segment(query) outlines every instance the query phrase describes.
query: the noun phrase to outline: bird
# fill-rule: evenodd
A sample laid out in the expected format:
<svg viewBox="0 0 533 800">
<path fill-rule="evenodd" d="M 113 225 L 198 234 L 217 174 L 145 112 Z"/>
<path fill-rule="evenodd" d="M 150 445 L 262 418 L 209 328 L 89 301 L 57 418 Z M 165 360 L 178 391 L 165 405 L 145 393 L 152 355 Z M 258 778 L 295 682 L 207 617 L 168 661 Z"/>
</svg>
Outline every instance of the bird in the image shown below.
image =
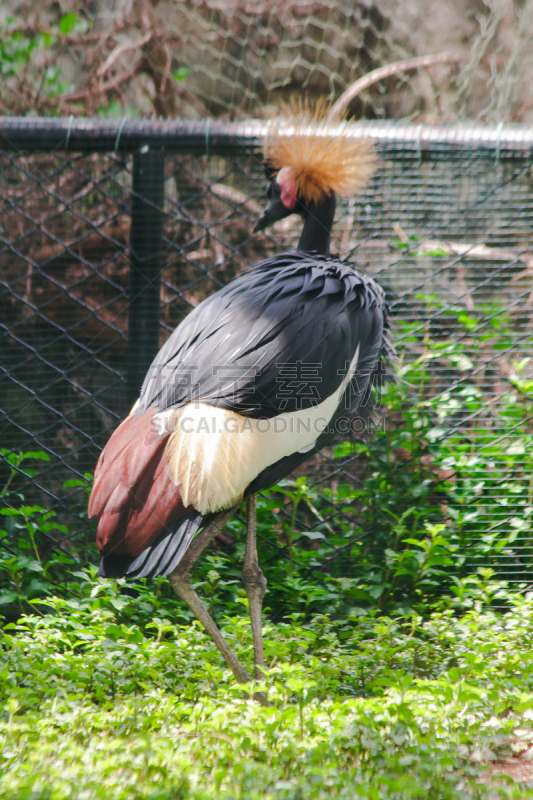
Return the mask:
<svg viewBox="0 0 533 800">
<path fill-rule="evenodd" d="M 271 125 L 263 154 L 268 183 L 266 208 L 253 227 L 256 234 L 292 214 L 301 216 L 303 227 L 296 250 L 278 253 L 245 271 L 195 307 L 177 327 L 152 362 L 133 410 L 114 432 L 97 461 L 88 515 L 97 517 L 97 545 L 101 555 L 100 576 L 127 579 L 164 575 L 206 630 L 240 684 L 252 679 L 225 639 L 192 585 L 189 570 L 231 515 L 246 503 L 246 543 L 243 571 L 252 631 L 255 679 L 263 679 L 265 666 L 262 632 L 262 606 L 267 583 L 259 564 L 256 536 L 256 493 L 274 485 L 331 442 L 340 429 L 343 433 L 354 416 L 368 411 L 371 385 L 389 370 L 390 353 L 388 305 L 381 287 L 329 250 L 338 196 L 350 197 L 365 187 L 377 164 L 372 143 L 352 137 L 345 125 L 330 126 L 324 111 L 301 104 Z"/>
</svg>

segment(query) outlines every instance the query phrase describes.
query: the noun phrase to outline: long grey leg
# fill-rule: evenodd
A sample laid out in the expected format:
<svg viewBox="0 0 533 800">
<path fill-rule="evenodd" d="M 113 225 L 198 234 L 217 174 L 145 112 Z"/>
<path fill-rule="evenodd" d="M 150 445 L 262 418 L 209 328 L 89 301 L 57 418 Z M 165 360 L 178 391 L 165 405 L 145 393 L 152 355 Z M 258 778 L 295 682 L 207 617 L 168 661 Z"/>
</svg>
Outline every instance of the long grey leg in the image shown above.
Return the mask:
<svg viewBox="0 0 533 800">
<path fill-rule="evenodd" d="M 184 601 L 204 627 L 223 656 L 238 682 L 243 683 L 249 682 L 250 678 L 240 662 L 229 646 L 194 589 L 191 582 L 190 569 L 195 561 L 225 523 L 233 514 L 237 508 L 233 508 L 227 511 L 220 512 L 193 540 L 182 560 L 168 578 L 174 590 Z"/>
<path fill-rule="evenodd" d="M 262 605 L 267 585 L 267 582 L 259 566 L 257 553 L 256 534 L 256 498 L 253 494 L 247 501 L 247 526 L 246 549 L 243 573 L 243 578 L 249 602 L 249 608 L 252 630 L 254 650 L 255 678 L 259 680 L 263 679 L 264 657 L 262 631 Z"/>
</svg>

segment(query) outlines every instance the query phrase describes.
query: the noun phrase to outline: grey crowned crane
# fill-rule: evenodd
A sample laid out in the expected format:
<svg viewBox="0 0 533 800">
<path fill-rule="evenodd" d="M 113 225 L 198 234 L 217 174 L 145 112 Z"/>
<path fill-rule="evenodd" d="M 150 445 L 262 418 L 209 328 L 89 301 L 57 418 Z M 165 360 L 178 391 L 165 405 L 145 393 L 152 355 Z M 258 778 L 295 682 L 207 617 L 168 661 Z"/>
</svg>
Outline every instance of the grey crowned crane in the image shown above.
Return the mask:
<svg viewBox="0 0 533 800">
<path fill-rule="evenodd" d="M 304 109 L 296 118 L 270 131 L 266 156 L 269 171 L 268 206 L 255 225 L 256 232 L 293 213 L 303 216 L 303 230 L 296 250 L 279 254 L 246 271 L 196 307 L 178 327 L 158 353 L 144 381 L 138 404 L 112 435 L 97 463 L 88 514 L 98 516 L 97 544 L 102 556 L 100 575 L 131 578 L 167 575 L 172 585 L 206 629 L 240 683 L 251 679 L 228 645 L 191 584 L 190 568 L 226 521 L 246 501 L 247 534 L 243 578 L 249 600 L 256 678 L 261 678 L 264 665 L 261 616 L 266 584 L 257 557 L 255 494 L 279 481 L 330 442 L 339 429 L 343 431 L 367 399 L 370 384 L 386 358 L 387 307 L 380 287 L 329 252 L 337 195 L 350 196 L 362 188 L 372 173 L 375 161 L 371 144 L 355 140 L 339 127 L 332 133 L 318 114 L 312 118 Z"/>
</svg>

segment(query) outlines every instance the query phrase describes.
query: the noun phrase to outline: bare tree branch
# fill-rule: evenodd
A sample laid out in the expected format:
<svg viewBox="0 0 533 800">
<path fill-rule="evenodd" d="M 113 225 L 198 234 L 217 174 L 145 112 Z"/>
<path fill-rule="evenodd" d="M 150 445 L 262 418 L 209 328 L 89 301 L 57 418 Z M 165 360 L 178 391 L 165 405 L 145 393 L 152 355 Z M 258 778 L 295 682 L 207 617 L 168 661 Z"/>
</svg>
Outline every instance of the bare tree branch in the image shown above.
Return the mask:
<svg viewBox="0 0 533 800">
<path fill-rule="evenodd" d="M 445 52 L 438 54 L 423 56 L 397 62 L 375 69 L 353 83 L 339 98 L 332 106 L 327 118 L 328 122 L 332 122 L 337 119 L 357 95 L 374 84 L 400 73 L 428 67 L 440 63 L 454 63 L 464 60 L 464 56 Z"/>
<path fill-rule="evenodd" d="M 109 55 L 104 64 L 99 67 L 96 73 L 99 78 L 103 78 L 105 75 L 111 68 L 119 57 L 124 53 L 129 51 L 138 49 L 148 42 L 151 37 L 151 31 L 150 31 L 136 41 L 129 43 L 124 43 L 117 45 Z"/>
</svg>

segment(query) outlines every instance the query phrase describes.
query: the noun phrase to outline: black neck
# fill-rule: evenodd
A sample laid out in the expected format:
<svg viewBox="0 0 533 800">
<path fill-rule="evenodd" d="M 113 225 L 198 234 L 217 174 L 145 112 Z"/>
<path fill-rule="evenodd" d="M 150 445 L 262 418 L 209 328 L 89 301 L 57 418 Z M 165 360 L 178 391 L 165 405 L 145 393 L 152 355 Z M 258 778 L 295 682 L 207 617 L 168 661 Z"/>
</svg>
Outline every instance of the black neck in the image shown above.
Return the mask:
<svg viewBox="0 0 533 800">
<path fill-rule="evenodd" d="M 331 231 L 334 219 L 336 206 L 336 198 L 333 192 L 316 203 L 310 203 L 304 210 L 304 227 L 298 243 L 298 250 L 306 252 L 314 251 L 324 254 L 328 254 L 330 250 L 330 243 Z"/>
</svg>

